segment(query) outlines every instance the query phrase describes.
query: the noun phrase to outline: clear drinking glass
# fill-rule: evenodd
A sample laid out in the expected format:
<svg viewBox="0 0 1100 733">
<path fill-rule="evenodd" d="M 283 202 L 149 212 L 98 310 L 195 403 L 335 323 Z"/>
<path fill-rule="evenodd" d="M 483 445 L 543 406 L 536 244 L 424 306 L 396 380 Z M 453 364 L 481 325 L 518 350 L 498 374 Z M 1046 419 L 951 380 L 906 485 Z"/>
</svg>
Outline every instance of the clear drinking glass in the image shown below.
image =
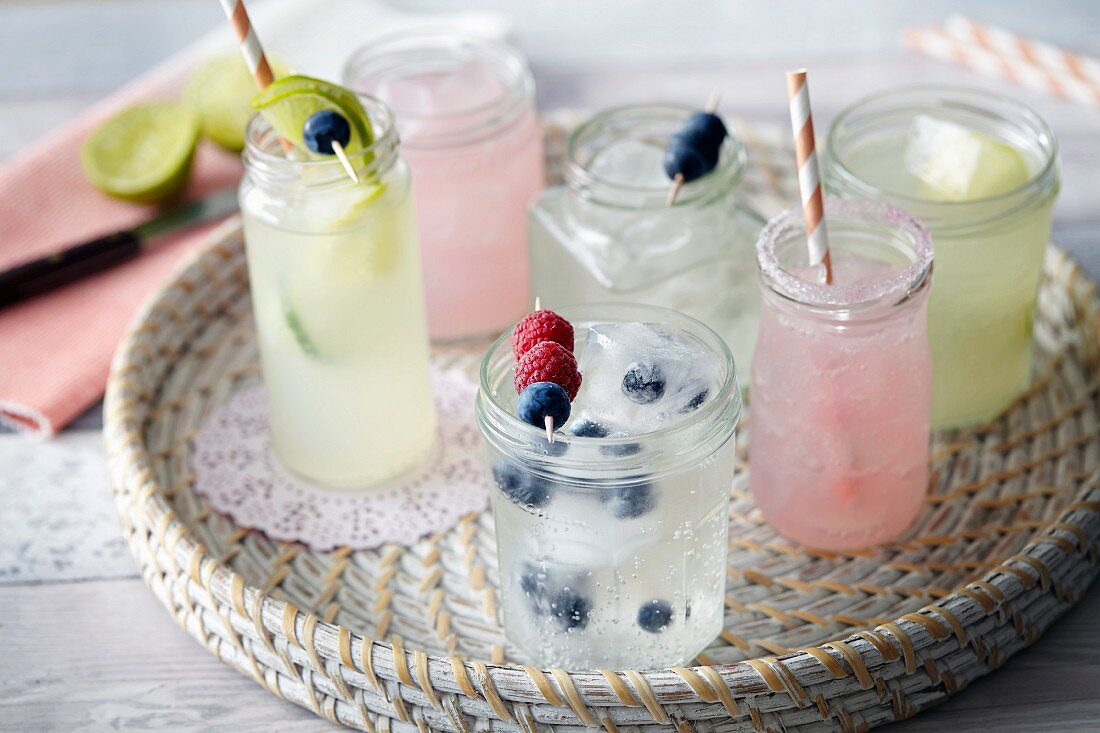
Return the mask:
<svg viewBox="0 0 1100 733">
<path fill-rule="evenodd" d="M 926 327 L 926 304 L 932 272 L 932 251 L 928 231 L 904 211 L 880 202 L 829 199 L 825 207 L 835 283 L 824 285 L 819 267 L 809 267 L 802 213 L 786 212 L 773 219 L 762 233 L 757 248 L 763 299 L 760 333 L 753 365 L 750 456 L 750 483 L 757 506 L 776 530 L 802 544 L 835 551 L 888 541 L 904 531 L 920 512 L 927 489 L 931 367 Z"/>
<path fill-rule="evenodd" d="M 416 465 L 429 449 L 435 434 L 435 416 L 429 381 L 429 358 L 419 254 L 410 201 L 408 170 L 401 160 L 389 110 L 376 99 L 361 97 L 377 138 L 369 149 L 350 156 L 360 171 L 361 184 L 352 183 L 338 161 L 288 159 L 270 125 L 256 115 L 246 132 L 245 173 L 239 192 L 252 296 L 274 447 L 284 466 L 303 477 L 337 488 L 358 488 L 378 483 Z"/>
<path fill-rule="evenodd" d="M 496 333 L 521 316 L 530 306 L 525 220 L 526 208 L 544 184 L 543 134 L 534 107 L 534 83 L 523 55 L 513 47 L 450 29 L 431 29 L 383 36 L 357 51 L 347 63 L 343 77 L 350 88 L 379 97 L 394 111 L 405 157 L 412 172 L 418 226 L 423 253 L 429 327 L 432 339 L 453 340 Z"/>
<path fill-rule="evenodd" d="M 929 329 L 935 374 L 933 385 L 933 425 L 946 429 L 996 418 L 1030 383 L 1034 310 L 1051 228 L 1051 211 L 1060 183 L 1056 141 L 1050 128 L 1034 111 L 1011 99 L 976 90 L 957 88 L 916 87 L 882 93 L 861 100 L 839 115 L 829 131 L 825 158 L 826 187 L 835 195 L 891 201 L 911 212 L 931 230 L 936 249 L 936 276 L 929 302 Z M 930 156 L 914 158 L 909 146 L 921 132 L 928 143 Z M 959 129 L 936 126 L 937 121 L 950 123 Z"/>
<path fill-rule="evenodd" d="M 713 389 L 695 412 L 668 427 L 638 434 L 604 438 L 575 437 L 569 430 L 578 416 L 549 444 L 543 431 L 514 418 L 516 395 L 513 385 L 514 361 L 510 333 L 495 342 L 482 363 L 476 415 L 486 446 L 496 530 L 505 631 L 510 641 L 536 664 L 569 668 L 648 668 L 688 662 L 722 631 L 729 497 L 735 462 L 734 432 L 742 409 L 731 354 L 719 336 L 698 321 L 665 309 L 623 304 L 595 304 L 562 311 L 575 327 L 577 344 L 584 344 L 590 328 L 624 323 L 654 325 L 713 354 L 716 367 Z M 522 495 L 535 496 L 528 504 L 519 499 Z"/>
<path fill-rule="evenodd" d="M 739 363 L 750 363 L 759 317 L 759 296 L 755 281 L 753 245 L 764 220 L 745 204 L 737 189 L 747 163 L 744 145 L 733 132 L 724 143 L 716 170 L 684 187 L 672 207 L 665 204 L 670 182 L 661 165 L 669 136 L 680 129 L 693 109 L 671 105 L 618 107 L 593 116 L 571 135 L 567 147 L 563 186 L 546 188 L 529 210 L 529 239 L 533 291 L 548 307 L 557 308 L 590 302 L 634 302 L 676 309 L 702 321 L 723 336 Z"/>
</svg>

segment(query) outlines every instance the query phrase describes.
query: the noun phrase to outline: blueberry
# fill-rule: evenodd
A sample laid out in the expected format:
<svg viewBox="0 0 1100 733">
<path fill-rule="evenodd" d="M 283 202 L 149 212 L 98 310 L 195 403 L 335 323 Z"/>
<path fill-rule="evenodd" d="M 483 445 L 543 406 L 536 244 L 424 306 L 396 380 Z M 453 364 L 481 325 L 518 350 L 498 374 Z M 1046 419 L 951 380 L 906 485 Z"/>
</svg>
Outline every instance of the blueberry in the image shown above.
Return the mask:
<svg viewBox="0 0 1100 733">
<path fill-rule="evenodd" d="M 613 515 L 619 519 L 632 519 L 640 517 L 653 509 L 656 503 L 655 490 L 651 484 L 644 482 L 614 487 L 604 492 L 601 496 L 601 500 L 611 505 Z"/>
<path fill-rule="evenodd" d="M 637 617 L 638 625 L 644 630 L 651 633 L 659 633 L 665 630 L 672 620 L 672 605 L 666 600 L 654 599 L 643 604 L 639 609 Z"/>
<path fill-rule="evenodd" d="M 582 629 L 587 626 L 591 609 L 591 603 L 587 598 L 568 588 L 565 588 L 553 595 L 550 600 L 549 611 L 549 616 L 555 626 L 561 631 L 567 631 L 574 628 Z"/>
<path fill-rule="evenodd" d="M 678 413 L 683 414 L 696 410 L 703 404 L 709 395 L 709 388 L 704 388 L 690 399 L 687 403 L 677 410 Z"/>
<path fill-rule="evenodd" d="M 503 460 L 495 462 L 492 471 L 494 480 L 502 492 L 514 503 L 537 508 L 544 506 L 549 502 L 552 494 L 552 487 L 549 482 L 520 467 Z"/>
<path fill-rule="evenodd" d="M 540 578 L 542 571 L 535 565 L 529 562 L 525 562 L 522 568 L 520 576 L 520 587 L 528 597 L 535 598 L 542 595 L 542 581 Z"/>
<path fill-rule="evenodd" d="M 609 436 L 611 432 L 609 428 L 591 419 L 584 419 L 573 426 L 571 431 L 574 436 L 588 438 L 605 438 Z"/>
<path fill-rule="evenodd" d="M 693 181 L 713 169 L 713 164 L 708 168 L 708 157 L 704 151 L 693 145 L 686 140 L 674 135 L 669 141 L 664 158 L 664 168 L 666 175 L 672 180 L 678 175 L 682 175 L 685 181 Z"/>
<path fill-rule="evenodd" d="M 574 628 L 583 628 L 587 625 L 591 608 L 591 601 L 576 589 L 578 583 L 584 584 L 580 577 L 584 573 L 566 573 L 564 578 L 561 573 L 555 573 L 545 568 L 541 563 L 525 562 L 522 567 L 520 577 L 520 587 L 529 599 L 532 610 L 537 616 L 545 617 L 556 630 L 564 632 Z"/>
<path fill-rule="evenodd" d="M 322 110 L 310 116 L 303 127 L 302 134 L 305 144 L 312 152 L 327 155 L 333 155 L 335 141 L 345 148 L 349 143 L 351 138 L 351 129 L 348 120 L 342 115 L 332 110 Z"/>
<path fill-rule="evenodd" d="M 703 141 L 711 147 L 718 148 L 728 134 L 727 129 L 720 117 L 712 113 L 704 112 L 696 112 L 689 117 L 681 129 L 679 134 L 686 139 L 694 139 Z"/>
<path fill-rule="evenodd" d="M 661 368 L 657 364 L 646 362 L 633 362 L 628 368 L 622 380 L 622 390 L 630 400 L 638 404 L 649 404 L 655 402 L 663 397 L 666 387 L 666 381 Z"/>
<path fill-rule="evenodd" d="M 536 382 L 526 387 L 521 393 L 516 405 L 517 416 L 523 421 L 540 428 L 544 426 L 546 417 L 552 417 L 556 426 L 561 426 L 568 420 L 571 410 L 571 406 L 567 392 L 560 386 L 551 382 Z"/>
</svg>

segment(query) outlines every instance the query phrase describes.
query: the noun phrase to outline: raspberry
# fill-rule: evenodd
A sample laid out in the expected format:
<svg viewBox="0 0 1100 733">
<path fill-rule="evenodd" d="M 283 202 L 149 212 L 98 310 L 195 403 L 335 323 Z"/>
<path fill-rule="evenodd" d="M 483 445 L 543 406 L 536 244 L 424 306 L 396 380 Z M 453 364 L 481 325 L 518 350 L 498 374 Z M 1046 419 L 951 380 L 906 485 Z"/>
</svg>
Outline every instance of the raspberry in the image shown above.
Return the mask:
<svg viewBox="0 0 1100 733">
<path fill-rule="evenodd" d="M 517 392 L 521 392 L 528 386 L 537 382 L 551 382 L 560 386 L 566 391 L 570 400 L 574 400 L 581 385 L 582 378 L 577 366 L 576 360 L 572 353 L 557 342 L 544 341 L 530 348 L 519 361 L 516 367 L 514 383 Z"/>
<path fill-rule="evenodd" d="M 538 310 L 529 314 L 519 321 L 513 330 L 513 353 L 518 361 L 529 350 L 536 345 L 544 341 L 557 342 L 572 354 L 574 347 L 574 330 L 570 323 L 557 314 L 549 310 Z"/>
</svg>

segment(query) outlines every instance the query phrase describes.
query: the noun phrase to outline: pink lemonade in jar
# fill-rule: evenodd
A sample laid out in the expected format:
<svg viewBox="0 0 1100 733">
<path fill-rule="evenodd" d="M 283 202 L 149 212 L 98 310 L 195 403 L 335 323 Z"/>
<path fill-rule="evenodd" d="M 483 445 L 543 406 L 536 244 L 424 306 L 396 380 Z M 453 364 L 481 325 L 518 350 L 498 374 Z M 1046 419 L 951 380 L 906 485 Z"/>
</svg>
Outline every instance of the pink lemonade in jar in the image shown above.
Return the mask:
<svg viewBox="0 0 1100 733">
<path fill-rule="evenodd" d="M 833 285 L 824 285 L 820 267 L 809 267 L 801 216 L 790 211 L 773 219 L 761 234 L 758 249 L 763 306 L 757 347 L 752 367 L 750 483 L 757 506 L 780 533 L 804 545 L 831 550 L 851 549 L 889 541 L 903 533 L 921 511 L 927 490 L 931 392 L 931 362 L 926 328 L 927 298 L 933 263 L 928 232 L 904 212 L 888 205 L 862 201 L 829 200 L 826 209 L 834 276 Z"/>
<path fill-rule="evenodd" d="M 387 36 L 362 48 L 350 59 L 344 79 L 351 88 L 379 97 L 394 111 L 405 157 L 412 173 L 414 204 L 421 245 L 430 337 L 446 341 L 488 335 L 514 322 L 530 308 L 525 209 L 544 184 L 542 132 L 533 104 L 534 84 L 523 56 L 512 47 L 446 29 Z"/>
</svg>

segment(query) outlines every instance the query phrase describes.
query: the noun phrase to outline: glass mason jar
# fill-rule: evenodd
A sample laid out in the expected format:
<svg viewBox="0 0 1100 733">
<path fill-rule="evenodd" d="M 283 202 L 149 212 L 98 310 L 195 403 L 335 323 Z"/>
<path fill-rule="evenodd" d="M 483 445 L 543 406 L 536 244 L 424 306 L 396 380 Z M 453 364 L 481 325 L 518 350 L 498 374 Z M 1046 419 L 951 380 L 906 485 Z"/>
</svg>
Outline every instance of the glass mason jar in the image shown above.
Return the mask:
<svg viewBox="0 0 1100 733">
<path fill-rule="evenodd" d="M 693 110 L 681 106 L 653 105 L 615 108 L 593 116 L 572 134 L 567 145 L 564 185 L 544 190 L 529 213 L 529 241 L 533 291 L 547 307 L 555 309 L 585 302 L 637 302 L 679 310 L 706 323 L 724 338 L 740 364 L 750 362 L 759 316 L 759 297 L 755 282 L 753 245 L 764 220 L 742 202 L 737 189 L 746 165 L 746 151 L 740 139 L 732 133 L 723 144 L 719 164 L 713 172 L 683 187 L 672 207 L 665 205 L 670 183 L 662 168 L 664 149 L 670 135 L 679 130 Z"/>
<path fill-rule="evenodd" d="M 394 111 L 405 157 L 412 171 L 418 228 L 423 251 L 429 327 L 433 339 L 454 340 L 497 333 L 530 309 L 525 227 L 526 208 L 544 184 L 543 133 L 534 108 L 534 83 L 522 53 L 510 46 L 453 30 L 435 29 L 384 36 L 357 51 L 345 66 L 344 79 L 350 88 L 379 97 Z"/>
<path fill-rule="evenodd" d="M 891 201 L 913 213 L 931 230 L 936 252 L 936 276 L 929 303 L 929 329 L 935 374 L 933 390 L 933 425 L 942 428 L 965 426 L 995 418 L 1028 387 L 1031 376 L 1033 318 L 1051 226 L 1051 211 L 1060 183 L 1056 141 L 1050 127 L 1028 107 L 1007 98 L 971 89 L 917 87 L 883 93 L 863 99 L 841 113 L 830 128 L 826 148 L 826 185 L 831 194 Z M 905 159 L 914 131 L 933 129 L 940 120 L 961 127 L 962 136 L 949 131 L 935 147 L 958 162 L 959 169 L 936 167 L 936 175 L 945 174 L 950 183 L 968 185 L 973 194 L 947 200 L 911 171 Z M 985 140 L 984 148 L 972 158 L 973 169 L 963 171 L 961 161 L 980 148 L 969 143 Z"/>
<path fill-rule="evenodd" d="M 257 115 L 246 130 L 245 171 L 239 191 L 249 275 L 274 447 L 284 467 L 310 480 L 338 488 L 358 488 L 379 483 L 418 464 L 432 445 L 435 433 L 435 416 L 429 380 L 429 359 L 419 255 L 409 194 L 409 174 L 398 153 L 397 138 L 388 109 L 376 99 L 362 97 L 377 139 L 369 149 L 350 155 L 363 183 L 353 183 L 336 160 L 289 160 L 270 126 Z"/>
<path fill-rule="evenodd" d="M 931 365 L 926 328 L 926 304 L 932 272 L 932 250 L 928 231 L 904 211 L 880 202 L 829 199 L 825 205 L 835 283 L 826 286 L 819 277 L 820 267 L 809 267 L 802 213 L 786 212 L 773 219 L 761 234 L 757 249 L 763 300 L 760 334 L 753 366 L 750 456 L 750 483 L 756 503 L 774 529 L 799 543 L 832 551 L 883 543 L 902 533 L 920 513 L 927 490 L 930 419 Z"/>
<path fill-rule="evenodd" d="M 491 347 L 482 364 L 475 416 L 485 441 L 496 530 L 504 627 L 509 640 L 538 665 L 571 668 L 650 668 L 687 662 L 715 638 L 723 626 L 729 494 L 735 465 L 735 429 L 742 409 L 732 356 L 720 337 L 698 321 L 666 309 L 624 304 L 592 304 L 562 311 L 575 327 L 577 344 L 584 344 L 590 326 L 623 323 L 654 324 L 714 354 L 717 367 L 714 394 L 687 418 L 654 431 L 618 438 L 577 437 L 564 430 L 549 445 L 545 432 L 514 418 L 516 398 L 511 334 L 504 335 Z"/>
</svg>

